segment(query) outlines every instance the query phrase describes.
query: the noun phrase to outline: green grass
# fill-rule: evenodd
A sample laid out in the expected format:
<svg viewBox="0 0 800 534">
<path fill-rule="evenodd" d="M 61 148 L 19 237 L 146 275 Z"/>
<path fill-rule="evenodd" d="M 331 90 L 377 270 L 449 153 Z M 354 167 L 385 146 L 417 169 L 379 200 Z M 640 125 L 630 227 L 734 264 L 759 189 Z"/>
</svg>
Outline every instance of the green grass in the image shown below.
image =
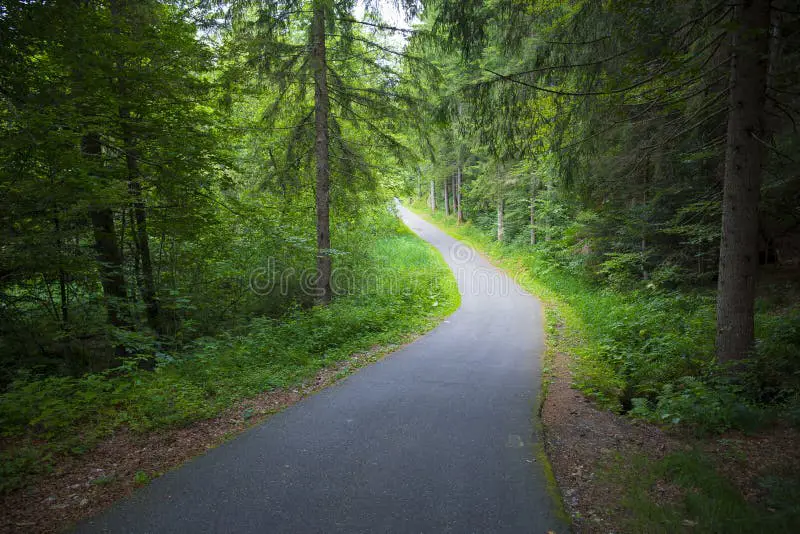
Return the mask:
<svg viewBox="0 0 800 534">
<path fill-rule="evenodd" d="M 759 357 L 752 361 L 750 371 L 734 382 L 718 368 L 714 358 L 715 314 L 714 294 L 707 292 L 682 292 L 660 288 L 652 283 L 628 290 L 585 277 L 578 260 L 554 257 L 552 251 L 562 245 L 501 244 L 485 231 L 469 223 L 457 226 L 453 218 L 419 209 L 418 213 L 484 253 L 493 261 L 510 272 L 524 287 L 548 303 L 548 323 L 559 322 L 560 328 L 550 330 L 561 350 L 574 355 L 573 376 L 575 386 L 603 407 L 667 425 L 687 425 L 702 433 L 716 433 L 732 428 L 749 430 L 778 418 L 800 420 L 800 389 L 797 382 L 800 353 L 800 308 L 768 306 L 762 299 L 757 319 Z"/>
<path fill-rule="evenodd" d="M 601 287 L 569 272 L 530 246 L 501 244 L 472 224 L 455 225 L 455 220 L 417 208 L 416 212 L 457 238 L 473 246 L 511 274 L 526 289 L 544 301 L 547 336 L 543 388 L 547 388 L 550 362 L 556 351 L 572 355 L 573 384 L 603 407 L 622 412 L 626 406 L 635 417 L 640 398 L 651 404 L 645 416 L 668 426 L 691 424 L 709 433 L 735 426 L 746 426 L 748 418 L 766 415 L 770 410 L 753 411 L 752 405 L 743 403 L 745 385 L 714 384 L 707 375 L 713 368 L 713 302 L 709 296 L 647 291 L 624 291 Z M 701 451 L 678 452 L 654 463 L 646 457 L 619 457 L 600 475 L 614 481 L 629 517 L 625 525 L 608 525 L 626 532 L 661 533 L 685 532 L 702 533 L 800 532 L 800 473 L 775 473 L 759 481 L 767 496 L 760 504 L 747 503 L 736 488 L 716 471 Z M 774 352 L 779 363 L 796 351 L 797 326 L 791 311 L 781 316 L 768 307 L 757 318 L 762 348 Z M 656 481 L 679 488 L 677 501 L 664 504 L 651 494 Z"/>
<path fill-rule="evenodd" d="M 550 265 L 546 265 L 528 248 L 498 243 L 493 237 L 469 223 L 456 225 L 454 219 L 445 217 L 442 213 L 432 214 L 417 208 L 418 214 L 441 227 L 452 236 L 465 242 L 487 256 L 496 264 L 510 273 L 519 284 L 545 302 L 545 318 L 548 336 L 548 348 L 576 355 L 574 370 L 576 384 L 583 392 L 597 400 L 600 405 L 619 411 L 624 382 L 616 374 L 611 366 L 593 357 L 600 350 L 599 344 L 590 336 L 594 321 L 600 318 L 590 309 L 584 309 L 569 302 L 570 298 L 590 303 L 594 307 L 613 307 L 607 299 L 596 302 L 597 295 L 579 280 L 564 274 Z"/>
<path fill-rule="evenodd" d="M 624 525 L 625 531 L 669 534 L 678 532 L 742 534 L 760 532 L 798 532 L 800 528 L 800 481 L 795 473 L 781 473 L 763 477 L 759 482 L 766 496 L 760 504 L 748 502 L 742 496 L 740 491 L 718 473 L 701 452 L 685 451 L 671 454 L 654 464 L 647 457 L 618 458 L 607 467 L 600 477 L 613 481 L 616 485 L 626 488 L 622 502 L 629 516 Z M 671 487 L 672 498 L 656 497 L 652 494 L 657 485 Z"/>
<path fill-rule="evenodd" d="M 439 253 L 400 224 L 391 229 L 380 233 L 358 265 L 350 266 L 355 280 L 350 294 L 337 298 L 330 306 L 294 311 L 279 319 L 255 318 L 242 330 L 222 336 L 198 340 L 186 352 L 159 364 L 155 371 L 140 370 L 133 362 L 125 368 L 81 377 L 53 377 L 18 381 L 0 397 L 0 427 L 11 446 L 2 452 L 0 472 L 0 489 L 7 491 L 24 486 L 34 474 L 51 469 L 60 454 L 81 454 L 122 425 L 138 432 L 184 425 L 214 416 L 236 402 L 276 388 L 293 386 L 355 353 L 377 346 L 398 343 L 429 329 L 458 307 L 460 299 L 454 278 Z"/>
</svg>

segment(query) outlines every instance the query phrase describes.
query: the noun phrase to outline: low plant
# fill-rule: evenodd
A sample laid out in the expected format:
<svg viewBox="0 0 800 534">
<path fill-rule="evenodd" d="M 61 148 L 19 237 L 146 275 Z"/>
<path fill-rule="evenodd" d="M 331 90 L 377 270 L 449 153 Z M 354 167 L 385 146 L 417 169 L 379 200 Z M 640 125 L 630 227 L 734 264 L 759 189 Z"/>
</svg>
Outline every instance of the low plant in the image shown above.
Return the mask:
<svg viewBox="0 0 800 534">
<path fill-rule="evenodd" d="M 298 384 L 321 369 L 374 346 L 397 342 L 410 334 L 426 330 L 458 307 L 459 297 L 454 278 L 439 254 L 398 222 L 391 222 L 391 227 L 381 231 L 352 268 L 371 273 L 369 280 L 360 280 L 329 306 L 304 309 L 296 307 L 280 318 L 255 317 L 244 327 L 218 336 L 196 339 L 185 351 L 160 360 L 153 372 L 139 368 L 135 360 L 113 370 L 76 377 L 34 377 L 30 373 L 20 376 L 0 398 L 0 426 L 3 436 L 16 445 L 3 450 L 0 488 L 6 491 L 25 485 L 28 476 L 40 473 L 61 455 L 86 452 L 99 439 L 122 426 L 138 432 L 183 425 L 215 415 L 237 401 L 273 389 Z"/>
<path fill-rule="evenodd" d="M 642 265 L 635 255 L 609 257 L 591 272 L 579 253 L 570 253 L 565 244 L 552 241 L 533 246 L 523 243 L 498 243 L 490 233 L 469 222 L 461 225 L 440 213 L 430 214 L 419 208 L 419 213 L 440 225 L 453 235 L 476 247 L 513 274 L 522 285 L 558 308 L 567 329 L 573 332 L 563 350 L 574 356 L 573 375 L 575 386 L 601 406 L 615 411 L 628 413 L 667 426 L 679 425 L 690 426 L 701 432 L 720 432 L 731 428 L 748 429 L 778 417 L 800 423 L 800 307 L 784 303 L 779 307 L 761 304 L 757 316 L 758 346 L 753 359 L 738 368 L 735 380 L 726 379 L 731 374 L 716 365 L 714 350 L 715 328 L 715 300 L 711 291 L 669 288 L 670 273 L 659 272 L 655 280 L 636 285 L 623 277 Z M 594 274 L 600 269 L 619 278 L 618 283 L 599 283 Z"/>
</svg>

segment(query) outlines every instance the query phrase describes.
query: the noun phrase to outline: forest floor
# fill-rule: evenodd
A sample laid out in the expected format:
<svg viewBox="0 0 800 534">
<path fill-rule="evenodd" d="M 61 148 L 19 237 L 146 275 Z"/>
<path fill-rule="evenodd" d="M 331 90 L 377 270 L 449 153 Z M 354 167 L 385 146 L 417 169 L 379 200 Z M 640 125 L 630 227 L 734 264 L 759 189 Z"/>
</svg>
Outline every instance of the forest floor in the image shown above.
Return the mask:
<svg viewBox="0 0 800 534">
<path fill-rule="evenodd" d="M 735 432 L 705 438 L 665 432 L 654 425 L 597 408 L 594 402 L 572 387 L 571 355 L 551 349 L 548 365 L 549 386 L 541 411 L 547 453 L 575 531 L 580 533 L 697 532 L 780 532 L 769 526 L 794 525 L 797 519 L 797 485 L 775 488 L 800 473 L 800 432 L 789 427 L 773 427 L 751 435 Z"/>
<path fill-rule="evenodd" d="M 235 437 L 276 413 L 325 388 L 359 368 L 374 362 L 403 345 L 393 344 L 384 346 L 376 346 L 365 352 L 353 354 L 350 358 L 320 371 L 312 378 L 294 387 L 276 389 L 241 401 L 214 418 L 195 422 L 181 428 L 161 429 L 144 434 L 121 430 L 84 455 L 67 457 L 59 463 L 56 471 L 40 477 L 24 490 L 0 496 L 0 508 L 3 512 L 0 522 L 0 532 L 50 533 L 60 532 L 79 522 L 100 512 L 154 478 L 180 466 L 187 461 Z M 421 334 L 413 334 L 404 339 L 404 345 L 416 339 Z"/>
</svg>

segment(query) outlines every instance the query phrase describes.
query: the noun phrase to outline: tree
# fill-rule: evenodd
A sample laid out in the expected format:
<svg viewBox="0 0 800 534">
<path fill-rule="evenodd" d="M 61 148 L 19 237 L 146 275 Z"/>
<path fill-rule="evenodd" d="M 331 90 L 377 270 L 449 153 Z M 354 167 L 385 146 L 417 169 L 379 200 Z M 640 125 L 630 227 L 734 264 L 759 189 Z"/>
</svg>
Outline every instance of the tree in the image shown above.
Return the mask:
<svg viewBox="0 0 800 534">
<path fill-rule="evenodd" d="M 767 135 L 765 109 L 769 52 L 769 35 L 771 16 L 771 2 L 767 0 L 749 0 L 736 7 L 729 103 L 727 138 L 725 156 L 725 169 L 717 303 L 717 357 L 722 362 L 741 359 L 751 354 L 755 342 L 754 307 L 759 256 L 759 201 Z"/>
<path fill-rule="evenodd" d="M 317 260 L 315 290 L 317 302 L 325 304 L 331 300 L 332 247 L 330 214 L 332 201 L 338 209 L 345 209 L 343 196 L 358 189 L 374 188 L 374 175 L 363 149 L 348 136 L 350 130 L 371 132 L 375 142 L 400 155 L 407 151 L 395 136 L 398 124 L 389 127 L 388 120 L 401 121 L 401 108 L 412 100 L 398 91 L 401 74 L 397 59 L 404 55 L 381 40 L 386 32 L 403 31 L 384 24 L 369 11 L 364 21 L 353 17 L 354 2 L 350 0 L 291 0 L 283 2 L 239 1 L 234 12 L 234 38 L 244 42 L 247 58 L 276 87 L 267 121 L 286 121 L 291 134 L 280 173 L 292 172 L 313 153 L 315 179 L 314 190 Z M 283 108 L 290 94 L 299 106 L 287 116 Z M 306 148 L 309 120 L 313 116 L 313 151 Z M 313 79 L 313 92 L 309 87 Z"/>
<path fill-rule="evenodd" d="M 330 185 L 329 142 L 329 101 L 327 75 L 328 66 L 326 53 L 325 18 L 326 5 L 320 0 L 315 0 L 313 4 L 313 15 L 311 36 L 312 40 L 312 65 L 315 83 L 314 98 L 316 185 L 315 196 L 316 204 L 317 248 L 317 277 L 316 281 L 319 300 L 323 305 L 331 301 L 331 272 L 332 266 L 331 255 L 329 205 Z"/>
<path fill-rule="evenodd" d="M 744 358 L 751 352 L 754 340 L 753 316 L 758 264 L 774 254 L 765 221 L 775 219 L 775 211 L 766 212 L 758 199 L 767 150 L 777 148 L 768 125 L 795 123 L 796 108 L 791 96 L 796 80 L 778 57 L 797 47 L 785 36 L 786 16 L 794 12 L 791 6 L 752 1 L 735 6 L 715 1 L 669 2 L 537 4 L 524 7 L 513 1 L 458 3 L 444 0 L 434 3 L 438 26 L 444 37 L 483 70 L 462 86 L 463 98 L 476 108 L 472 118 L 485 143 L 505 143 L 512 157 L 535 158 L 546 153 L 556 155 L 558 186 L 569 201 L 563 205 L 573 217 L 591 212 L 570 235 L 582 239 L 586 262 L 608 273 L 611 268 L 630 281 L 669 275 L 674 282 L 707 283 L 718 274 L 717 358 L 721 362 Z M 786 183 L 792 172 L 785 169 L 768 177 L 771 183 Z M 786 164 L 792 159 L 773 149 Z M 547 137 L 547 143 L 536 143 L 536 137 Z M 791 136 L 784 130 L 783 143 Z"/>
<path fill-rule="evenodd" d="M 201 190 L 215 187 L 223 161 L 218 157 L 208 107 L 211 50 L 201 41 L 184 5 L 160 1 L 62 2 L 8 2 L 0 17 L 5 67 L 0 78 L 3 108 L 0 112 L 0 187 L 5 193 L 2 246 L 7 252 L 1 270 L 14 274 L 1 280 L 2 294 L 9 304 L 3 322 L 3 342 L 25 344 L 35 340 L 46 366 L 102 368 L 125 355 L 126 340 L 136 336 L 140 347 L 145 339 L 179 330 L 179 321 L 174 313 L 165 321 L 159 285 L 167 282 L 163 261 L 211 222 L 208 197 Z M 43 296 L 54 313 L 52 319 L 35 312 L 29 307 Z M 159 261 L 154 259 L 150 244 L 154 230 L 160 238 Z M 99 321 L 98 304 L 105 307 L 106 325 Z M 170 252 L 164 252 L 166 240 L 175 239 Z M 153 211 L 159 213 L 159 221 L 151 225 Z M 60 332 L 51 330 L 56 315 Z M 58 306 L 50 288 L 57 286 Z M 27 353 L 25 348 L 16 347 L 11 352 Z M 167 299 L 167 308 L 174 309 L 174 301 Z"/>
</svg>

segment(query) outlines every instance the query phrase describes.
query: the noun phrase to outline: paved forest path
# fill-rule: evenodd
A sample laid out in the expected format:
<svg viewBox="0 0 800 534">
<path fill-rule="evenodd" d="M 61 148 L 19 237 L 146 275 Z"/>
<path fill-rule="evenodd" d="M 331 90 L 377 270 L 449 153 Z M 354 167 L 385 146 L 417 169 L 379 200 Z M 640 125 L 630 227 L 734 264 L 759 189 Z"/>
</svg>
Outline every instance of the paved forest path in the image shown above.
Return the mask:
<svg viewBox="0 0 800 534">
<path fill-rule="evenodd" d="M 295 533 L 480 533 L 509 532 L 547 534 L 548 530 L 564 532 L 546 488 L 546 480 L 533 448 L 537 437 L 534 422 L 543 338 L 540 304 L 471 249 L 401 207 L 402 218 L 416 232 L 439 249 L 456 275 L 462 295 L 462 307 L 433 331 L 399 351 L 291 407 L 235 439 L 161 477 L 101 515 L 80 526 L 78 532 Z"/>
</svg>

